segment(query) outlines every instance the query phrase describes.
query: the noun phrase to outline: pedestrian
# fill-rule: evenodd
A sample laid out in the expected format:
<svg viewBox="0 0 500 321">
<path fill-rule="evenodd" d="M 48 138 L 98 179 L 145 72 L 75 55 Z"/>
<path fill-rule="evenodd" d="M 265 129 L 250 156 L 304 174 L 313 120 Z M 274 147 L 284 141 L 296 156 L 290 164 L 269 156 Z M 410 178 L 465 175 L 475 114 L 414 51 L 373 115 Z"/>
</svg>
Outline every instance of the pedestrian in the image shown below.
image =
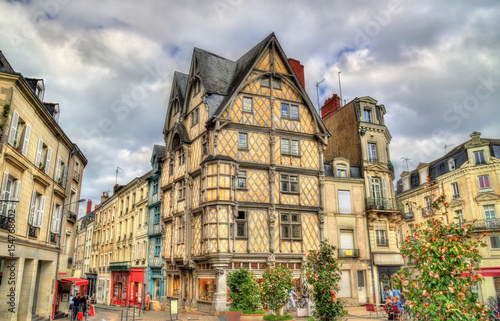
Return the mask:
<svg viewBox="0 0 500 321">
<path fill-rule="evenodd" d="M 393 320 L 394 318 L 392 306 L 393 304 L 392 295 L 388 295 L 385 301 L 385 306 L 388 316 L 388 320 Z"/>
<path fill-rule="evenodd" d="M 70 320 L 74 321 L 76 320 L 77 314 L 79 311 L 81 300 L 80 295 L 78 292 L 74 298 L 73 297 L 73 302 L 72 319 Z"/>
<path fill-rule="evenodd" d="M 149 311 L 151 300 L 151 295 L 149 291 L 145 299 L 145 312 L 146 310 Z"/>
<path fill-rule="evenodd" d="M 385 290 L 384 295 L 384 299 L 388 299 L 386 298 L 390 295 L 392 298 L 393 294 L 390 288 L 388 287 L 386 287 Z"/>
<path fill-rule="evenodd" d="M 400 298 L 402 297 L 400 290 L 396 289 L 393 289 L 392 292 L 393 297 L 395 298 L 396 296 Z"/>
<path fill-rule="evenodd" d="M 81 299 L 82 311 L 84 314 L 85 315 L 87 308 L 88 301 L 88 297 L 87 296 L 83 296 Z"/>
<path fill-rule="evenodd" d="M 287 304 L 287 309 L 289 310 L 293 309 L 294 310 L 296 306 L 295 303 L 293 296 L 298 297 L 296 293 L 295 293 L 293 289 L 292 290 L 288 290 L 289 300 L 289 302 Z"/>
</svg>

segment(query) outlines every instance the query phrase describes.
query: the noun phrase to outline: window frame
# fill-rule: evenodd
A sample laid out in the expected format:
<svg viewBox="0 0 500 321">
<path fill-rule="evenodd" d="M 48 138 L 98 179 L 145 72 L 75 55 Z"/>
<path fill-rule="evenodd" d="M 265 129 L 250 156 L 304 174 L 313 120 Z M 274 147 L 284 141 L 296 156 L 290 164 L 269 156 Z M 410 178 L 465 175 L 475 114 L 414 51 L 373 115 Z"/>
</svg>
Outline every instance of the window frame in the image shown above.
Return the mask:
<svg viewBox="0 0 500 321">
<path fill-rule="evenodd" d="M 494 236 L 489 236 L 490 249 L 495 250 L 500 250 L 500 236 L 496 235 L 492 235 Z M 492 240 L 491 242 L 492 238 L 496 238 L 497 240 L 496 242 L 498 246 L 497 247 L 493 247 Z"/>
<path fill-rule="evenodd" d="M 195 107 L 191 113 L 191 128 L 199 123 L 199 107 Z"/>
<path fill-rule="evenodd" d="M 300 150 L 300 140 L 284 138 L 281 138 L 280 145 L 281 143 L 280 150 L 282 155 L 293 156 L 297 156 L 295 157 L 301 156 Z M 296 143 L 296 148 L 297 152 L 293 154 L 293 144 Z M 288 148 L 284 149 L 285 144 L 282 143 L 286 140 Z"/>
<path fill-rule="evenodd" d="M 496 208 L 494 204 L 486 204 L 488 205 L 483 205 L 483 213 L 486 220 L 490 220 L 497 219 L 496 214 Z"/>
<path fill-rule="evenodd" d="M 244 113 L 253 114 L 253 98 L 248 96 L 243 96 L 242 101 L 242 112 Z M 249 100 L 250 106 L 248 106 L 244 103 L 247 102 L 248 102 Z"/>
<path fill-rule="evenodd" d="M 247 189 L 247 171 L 245 170 L 239 170 L 237 174 L 237 189 Z M 243 182 L 243 186 L 240 186 L 240 182 Z"/>
<path fill-rule="evenodd" d="M 371 123 L 373 123 L 372 118 L 372 112 L 371 108 L 366 108 L 366 106 L 363 110 L 363 116 L 364 122 Z M 368 115 L 368 120 L 366 116 Z"/>
<path fill-rule="evenodd" d="M 185 180 L 183 179 L 178 182 L 179 183 L 178 190 L 178 195 L 177 199 L 178 201 L 185 200 L 186 196 L 186 187 Z"/>
<path fill-rule="evenodd" d="M 249 150 L 248 133 L 246 132 L 238 132 L 238 150 Z M 242 144 L 242 142 L 241 138 L 244 137 L 244 144 Z"/>
<path fill-rule="evenodd" d="M 281 119 L 284 119 L 293 121 L 297 121 L 300 119 L 299 106 L 295 104 L 291 104 L 286 102 L 281 102 L 280 107 L 280 113 Z M 291 115 L 295 114 L 291 111 L 294 110 L 296 111 L 296 117 Z M 286 113 L 283 112 L 285 111 Z"/>
<path fill-rule="evenodd" d="M 450 184 L 452 191 L 452 198 L 455 199 L 459 199 L 460 197 L 460 193 L 459 189 L 458 182 L 452 182 Z"/>
<path fill-rule="evenodd" d="M 475 162 L 476 165 L 481 164 L 486 164 L 486 162 L 484 154 L 484 150 L 476 150 L 478 151 L 473 151 L 473 154 Z"/>
<path fill-rule="evenodd" d="M 299 175 L 292 174 L 288 174 L 280 173 L 280 192 L 285 193 L 295 194 L 299 194 L 300 192 L 300 182 Z M 283 187 L 283 183 L 286 183 L 287 188 L 285 190 Z M 292 190 L 292 186 L 296 186 L 296 190 Z M 292 178 L 296 178 L 293 181 Z"/>
<path fill-rule="evenodd" d="M 236 226 L 235 237 L 238 238 L 248 238 L 248 212 L 244 210 L 239 210 L 237 215 L 235 219 L 235 228 Z M 239 233 L 238 227 L 241 223 L 243 227 L 243 235 L 239 235 L 238 231 Z M 243 214 L 243 218 L 240 217 L 240 214 Z"/>
<path fill-rule="evenodd" d="M 491 189 L 491 183 L 490 185 L 489 175 L 478 175 L 478 186 L 480 190 L 487 190 Z M 485 184 L 486 183 L 488 184 Z"/>
<path fill-rule="evenodd" d="M 346 178 L 348 177 L 347 172 L 347 165 L 342 164 L 338 164 L 334 167 L 336 167 L 336 177 L 342 178 Z M 344 175 L 340 174 L 342 173 L 346 174 Z"/>
<path fill-rule="evenodd" d="M 279 216 L 280 230 L 280 239 L 293 241 L 296 240 L 302 240 L 302 231 L 301 216 L 299 213 L 291 212 L 280 212 Z M 298 231 L 300 236 L 294 236 L 294 231 Z M 288 231 L 289 235 L 284 235 L 284 231 Z M 282 220 L 285 216 L 288 220 Z M 293 219 L 295 216 L 297 219 L 295 222 Z"/>
<path fill-rule="evenodd" d="M 367 145 L 368 157 L 368 161 L 371 162 L 377 162 L 377 146 L 376 142 L 368 142 Z M 373 147 L 372 149 L 370 148 Z"/>
<path fill-rule="evenodd" d="M 455 170 L 456 168 L 456 166 L 455 159 L 451 158 L 453 159 L 449 159 L 448 162 L 448 167 L 449 171 Z"/>
<path fill-rule="evenodd" d="M 387 236 L 387 230 L 385 229 L 377 229 L 375 230 L 376 234 L 376 239 L 377 247 L 388 247 L 389 245 L 388 239 Z M 380 235 L 383 235 L 383 238 L 380 238 Z M 383 232 L 384 233 L 379 233 L 379 232 Z"/>
</svg>

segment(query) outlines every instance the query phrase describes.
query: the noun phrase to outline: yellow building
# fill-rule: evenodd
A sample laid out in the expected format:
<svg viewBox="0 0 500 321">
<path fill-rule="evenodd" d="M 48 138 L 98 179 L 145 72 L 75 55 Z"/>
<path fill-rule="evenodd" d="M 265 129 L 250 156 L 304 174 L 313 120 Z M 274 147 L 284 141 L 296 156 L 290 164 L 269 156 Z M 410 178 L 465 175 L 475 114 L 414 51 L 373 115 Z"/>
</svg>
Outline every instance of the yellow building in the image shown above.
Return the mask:
<svg viewBox="0 0 500 321">
<path fill-rule="evenodd" d="M 90 266 L 90 270 L 97 272 L 97 280 L 96 299 L 98 303 L 118 305 L 140 305 L 144 296 L 144 288 L 147 284 L 147 204 L 148 185 L 147 178 L 150 174 L 149 172 L 139 178 L 135 178 L 125 186 L 115 185 L 113 194 L 110 198 L 106 191 L 101 198 L 101 203 L 96 206 L 95 211 L 96 219 L 93 228 L 94 232 Z"/>
<path fill-rule="evenodd" d="M 428 217 L 431 205 L 431 200 L 429 191 L 425 189 L 428 176 L 432 181 L 437 180 L 438 189 L 435 193 L 445 193 L 449 202 L 448 216 L 444 218 L 449 221 L 455 220 L 473 222 L 476 236 L 480 236 L 484 232 L 488 233 L 487 240 L 487 247 L 479 249 L 483 258 L 481 262 L 481 273 L 485 277 L 480 285 L 478 293 L 481 300 L 485 301 L 490 297 L 500 299 L 500 220 L 497 216 L 500 210 L 499 200 L 500 196 L 500 140 L 481 138 L 479 132 L 472 132 L 470 140 L 457 146 L 445 155 L 429 163 L 422 163 L 414 170 L 410 172 L 403 172 L 397 186 L 397 197 L 405 206 L 405 222 L 399 228 L 400 238 L 406 233 L 411 231 L 416 224 L 425 221 Z M 415 202 L 423 207 L 418 210 L 408 202 Z"/>
<path fill-rule="evenodd" d="M 0 51 L 0 129 L 0 171 L 1 175 L 0 210 L 0 270 L 3 276 L 0 286 L 0 315 L 2 320 L 31 320 L 32 314 L 47 317 L 55 317 L 55 311 L 67 311 L 68 303 L 61 300 L 62 296 L 68 295 L 73 282 L 67 278 L 72 276 L 71 268 L 73 255 L 76 222 L 83 172 L 87 160 L 75 144 L 71 141 L 58 124 L 59 112 L 59 104 L 43 102 L 45 88 L 43 80 L 26 78 L 15 71 Z M 7 282 L 7 276 L 13 277 L 13 283 Z"/>
<path fill-rule="evenodd" d="M 303 88 L 303 66 L 296 60 L 288 60 L 275 35 L 271 34 L 235 62 L 200 49 L 194 49 L 189 74 L 175 73 L 172 85 L 164 130 L 166 152 L 161 183 L 162 195 L 162 215 L 164 224 L 165 296 L 180 298 L 179 304 L 186 308 L 192 307 L 204 311 L 226 311 L 228 307 L 226 282 L 228 272 L 244 267 L 252 270 L 260 276 L 268 264 L 282 264 L 292 269 L 298 287 L 302 279 L 301 270 L 308 250 L 317 248 L 324 235 L 324 201 L 322 192 L 324 184 L 323 152 L 329 135 Z"/>
<path fill-rule="evenodd" d="M 404 264 L 399 248 L 397 236 L 397 227 L 403 219 L 401 204 L 396 201 L 393 186 L 394 175 L 389 150 L 389 145 L 392 138 L 384 122 L 385 106 L 377 103 L 375 99 L 368 97 L 356 98 L 342 107 L 340 98 L 335 95 L 326 101 L 321 110 L 324 125 L 334 134 L 329 138 L 325 153 L 325 159 L 333 164 L 333 173 L 342 177 L 361 177 L 363 181 L 363 193 L 352 191 L 352 203 L 353 209 L 363 208 L 367 229 L 363 229 L 359 219 L 351 218 L 347 220 L 343 215 L 342 220 L 336 219 L 336 224 L 342 224 L 332 227 L 340 232 L 341 228 L 348 227 L 356 234 L 361 246 L 365 244 L 369 247 L 365 252 L 363 264 L 354 267 L 348 274 L 351 279 L 351 287 L 364 285 L 368 290 L 370 303 L 373 290 L 375 295 L 375 302 L 382 302 L 384 288 L 391 285 L 390 279 Z M 333 190 L 324 192 L 327 202 L 340 202 L 340 195 Z M 340 237 L 335 237 L 330 241 L 335 243 Z M 371 285 L 367 287 L 366 280 L 371 281 Z M 370 240 L 364 244 L 364 237 Z M 363 298 L 359 297 L 359 302 L 363 302 Z M 357 276 L 353 273 L 357 269 Z M 357 187 L 354 183 L 351 188 Z M 360 214 L 355 211 L 356 217 Z M 345 183 L 346 188 L 350 185 Z"/>
</svg>

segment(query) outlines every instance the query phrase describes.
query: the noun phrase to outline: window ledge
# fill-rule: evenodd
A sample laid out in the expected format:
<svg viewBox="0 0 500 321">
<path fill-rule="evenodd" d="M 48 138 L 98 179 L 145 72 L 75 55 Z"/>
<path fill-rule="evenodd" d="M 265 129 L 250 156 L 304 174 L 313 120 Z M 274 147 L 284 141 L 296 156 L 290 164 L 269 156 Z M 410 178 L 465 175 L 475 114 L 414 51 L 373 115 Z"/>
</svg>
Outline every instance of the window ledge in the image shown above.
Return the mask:
<svg viewBox="0 0 500 321">
<path fill-rule="evenodd" d="M 280 190 L 281 193 L 286 194 L 296 195 L 300 195 L 300 192 L 298 192 L 284 191 Z"/>
</svg>

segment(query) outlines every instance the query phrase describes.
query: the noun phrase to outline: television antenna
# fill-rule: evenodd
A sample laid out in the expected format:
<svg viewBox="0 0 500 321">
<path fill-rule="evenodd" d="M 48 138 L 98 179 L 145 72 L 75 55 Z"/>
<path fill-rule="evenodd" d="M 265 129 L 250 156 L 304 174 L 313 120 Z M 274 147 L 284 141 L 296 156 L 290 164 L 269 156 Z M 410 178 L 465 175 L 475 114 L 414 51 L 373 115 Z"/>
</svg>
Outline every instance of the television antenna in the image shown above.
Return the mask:
<svg viewBox="0 0 500 321">
<path fill-rule="evenodd" d="M 115 184 L 116 186 L 117 182 L 119 170 L 123 170 L 122 171 L 124 170 L 119 167 L 116 167 L 116 177 Z"/>
<path fill-rule="evenodd" d="M 409 172 L 409 166 L 408 164 L 410 159 L 411 161 L 411 158 L 407 157 L 402 157 L 401 159 L 406 165 L 407 172 Z"/>
<path fill-rule="evenodd" d="M 445 144 L 444 147 L 444 151 L 446 155 L 448 147 L 450 147 L 454 145 L 455 144 Z"/>
<path fill-rule="evenodd" d="M 319 112 L 320 108 L 319 95 L 319 86 L 325 79 L 324 77 L 322 80 L 316 83 L 317 94 L 318 110 Z"/>
</svg>

